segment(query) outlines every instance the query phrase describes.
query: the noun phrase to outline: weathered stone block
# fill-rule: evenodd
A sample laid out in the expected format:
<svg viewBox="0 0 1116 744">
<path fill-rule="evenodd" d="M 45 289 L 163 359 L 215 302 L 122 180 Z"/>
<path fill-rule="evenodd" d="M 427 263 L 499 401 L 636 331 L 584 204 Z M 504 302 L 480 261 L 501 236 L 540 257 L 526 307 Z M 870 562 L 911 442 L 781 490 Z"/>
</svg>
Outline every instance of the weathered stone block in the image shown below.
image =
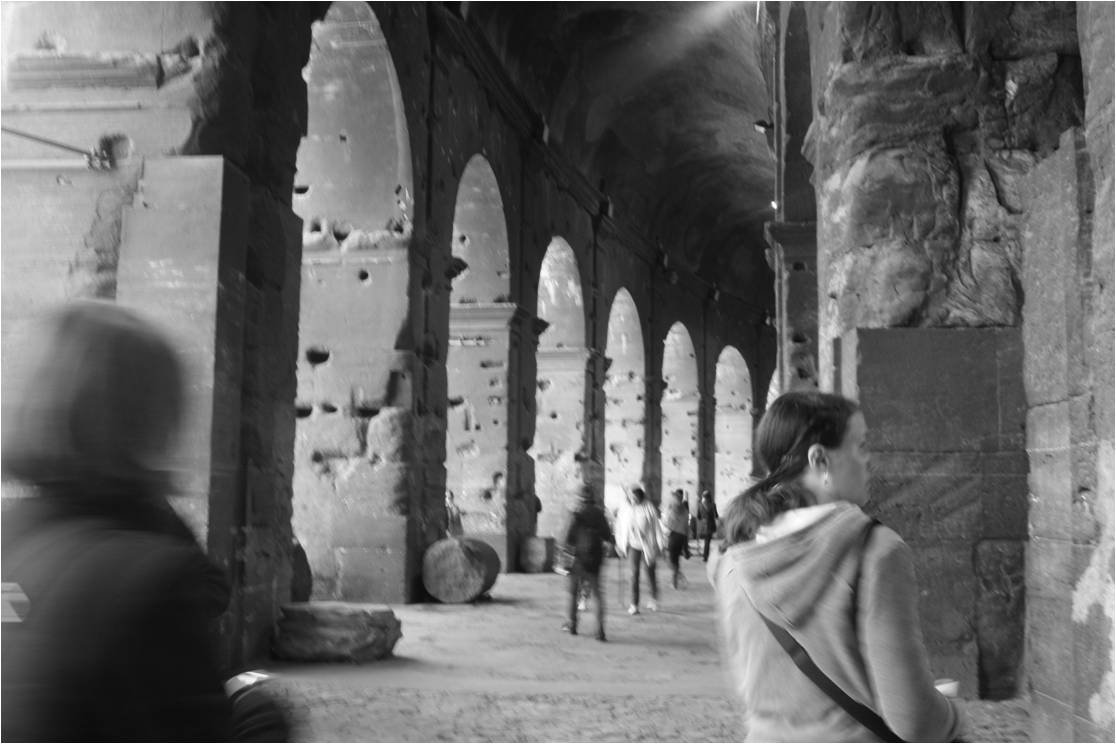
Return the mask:
<svg viewBox="0 0 1116 744">
<path fill-rule="evenodd" d="M 983 478 L 978 474 L 933 474 L 912 470 L 902 474 L 877 474 L 871 478 L 869 486 L 871 502 L 882 520 L 902 535 L 909 543 L 931 543 L 960 540 L 975 541 L 979 535 L 981 524 Z M 953 459 L 944 454 L 943 459 Z"/>
<path fill-rule="evenodd" d="M 1072 475 L 1070 453 L 1068 449 L 1033 451 L 1029 454 L 1031 469 L 1028 480 L 1031 497 L 1029 518 L 1032 536 L 1056 539 L 1069 539 L 1073 533 L 1072 494 L 1070 487 Z"/>
<path fill-rule="evenodd" d="M 398 534 L 405 534 L 406 524 L 404 519 L 395 519 L 382 526 L 380 534 L 388 539 L 381 539 L 375 547 L 336 547 L 338 571 L 337 582 L 337 594 L 343 600 L 361 602 L 373 601 L 382 602 L 405 602 L 409 596 L 406 566 L 405 542 L 398 541 L 393 545 L 390 541 Z M 376 543 L 376 536 L 372 535 L 365 542 Z"/>
<path fill-rule="evenodd" d="M 979 591 L 977 603 L 977 634 L 980 657 L 980 690 L 982 698 L 1003 699 L 1013 697 L 1018 693 L 1023 659 L 1023 644 L 1019 641 L 1024 637 L 1025 615 L 1024 599 L 1025 593 L 1025 543 L 1021 540 L 984 540 L 975 547 L 974 564 L 978 579 Z"/>
<path fill-rule="evenodd" d="M 1073 662 L 1074 647 L 1073 640 L 1074 629 L 1068 599 L 1037 595 L 1029 591 L 1027 601 L 1027 640 L 1028 672 L 1032 691 L 1065 700 L 1071 699 L 1075 684 L 1075 672 Z"/>
<path fill-rule="evenodd" d="M 410 510 L 410 474 L 405 468 L 388 466 L 374 469 L 361 462 L 357 467 L 358 475 L 337 484 L 336 499 L 332 512 L 333 517 L 332 540 L 335 546 L 369 546 L 375 544 L 367 541 L 374 535 L 384 535 L 384 524 L 399 521 L 404 525 Z M 403 539 L 404 529 L 400 528 L 399 536 L 392 538 L 392 542 Z"/>
<path fill-rule="evenodd" d="M 1074 546 L 1067 540 L 1046 538 L 1032 535 L 1028 551 L 1028 596 L 1033 597 L 1041 597 L 1066 601 L 1073 595 L 1074 585 L 1078 570 L 1075 566 Z"/>
<path fill-rule="evenodd" d="M 1074 742 L 1078 741 L 1074 733 L 1074 720 L 1072 708 L 1049 694 L 1034 690 L 1031 695 L 1030 719 L 1031 723 L 1031 740 L 1045 742 Z"/>
<path fill-rule="evenodd" d="M 273 654 L 282 659 L 309 662 L 346 662 L 361 663 L 384 658 L 391 655 L 396 642 L 402 637 L 401 623 L 390 608 L 374 605 L 333 602 L 301 602 L 282 605 Z"/>
<path fill-rule="evenodd" d="M 354 419 L 339 410 L 329 413 L 317 410 L 308 417 L 297 419 L 296 435 L 299 451 L 306 451 L 327 457 L 357 457 L 363 454 L 364 449 L 359 432 L 362 422 Z"/>
<path fill-rule="evenodd" d="M 955 451 L 974 450 L 997 451 L 1018 439 L 1018 427 L 1025 404 L 1016 387 L 999 383 L 1010 374 L 1010 369 L 1000 370 L 1019 348 L 1014 341 L 1017 329 L 922 329 L 893 328 L 852 330 L 842 337 L 842 360 L 855 360 L 855 370 L 842 365 L 842 393 L 860 400 L 869 425 L 868 447 L 874 451 Z"/>
<path fill-rule="evenodd" d="M 981 503 L 982 507 L 981 534 L 986 539 L 1026 539 L 1028 532 L 1029 489 L 1028 482 L 1028 459 L 1023 451 L 1001 453 L 988 453 L 982 455 L 983 470 Z"/>
<path fill-rule="evenodd" d="M 972 547 L 968 542 L 942 542 L 914 546 L 916 576 L 921 593 L 919 605 L 924 637 L 935 643 L 975 643 L 976 609 L 978 588 L 972 560 Z"/>
<path fill-rule="evenodd" d="M 413 416 L 409 408 L 389 407 L 381 410 L 368 421 L 365 438 L 367 457 L 374 462 L 397 463 L 411 460 L 415 453 L 413 433 Z"/>
<path fill-rule="evenodd" d="M 555 558 L 555 539 L 551 537 L 541 537 L 531 536 L 524 539 L 521 544 L 520 555 L 520 569 L 527 573 L 545 573 L 552 570 Z"/>
</svg>

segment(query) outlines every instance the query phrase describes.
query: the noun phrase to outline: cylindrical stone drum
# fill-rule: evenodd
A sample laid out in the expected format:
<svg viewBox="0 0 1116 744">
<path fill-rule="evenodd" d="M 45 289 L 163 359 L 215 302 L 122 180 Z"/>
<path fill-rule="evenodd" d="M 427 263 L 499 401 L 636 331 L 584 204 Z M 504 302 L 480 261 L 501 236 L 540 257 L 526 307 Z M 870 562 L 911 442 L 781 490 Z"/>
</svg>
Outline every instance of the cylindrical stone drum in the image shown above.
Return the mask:
<svg viewBox="0 0 1116 744">
<path fill-rule="evenodd" d="M 445 603 L 462 603 L 474 601 L 490 589 L 494 584 L 501 568 L 500 560 L 494 548 L 481 540 L 465 537 L 449 537 L 436 542 L 427 549 L 423 561 L 423 583 L 430 595 Z"/>
</svg>

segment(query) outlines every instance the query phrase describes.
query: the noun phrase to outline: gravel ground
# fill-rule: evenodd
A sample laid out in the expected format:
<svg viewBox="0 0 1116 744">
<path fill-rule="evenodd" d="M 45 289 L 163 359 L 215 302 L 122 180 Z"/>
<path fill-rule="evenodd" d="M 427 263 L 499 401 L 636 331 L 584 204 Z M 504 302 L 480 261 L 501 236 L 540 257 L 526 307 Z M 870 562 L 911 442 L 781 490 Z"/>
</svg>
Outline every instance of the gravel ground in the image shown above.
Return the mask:
<svg viewBox="0 0 1116 744">
<path fill-rule="evenodd" d="M 660 612 L 627 616 L 617 598 L 617 566 L 606 566 L 609 643 L 594 641 L 595 619 L 582 617 L 582 635 L 571 637 L 560 631 L 565 600 L 565 579 L 555 575 L 501 574 L 489 600 L 470 605 L 406 605 L 392 607 L 402 622 L 403 635 L 391 659 L 365 665 L 273 665 L 280 677 L 271 684 L 293 713 L 298 741 L 738 741 L 744 736 L 720 665 L 713 616 L 713 594 L 702 576 L 702 564 L 692 560 L 685 566 L 694 582 L 683 591 L 664 589 Z M 1023 700 L 1001 702 L 965 701 L 973 741 L 1029 742 L 1028 710 Z"/>
</svg>

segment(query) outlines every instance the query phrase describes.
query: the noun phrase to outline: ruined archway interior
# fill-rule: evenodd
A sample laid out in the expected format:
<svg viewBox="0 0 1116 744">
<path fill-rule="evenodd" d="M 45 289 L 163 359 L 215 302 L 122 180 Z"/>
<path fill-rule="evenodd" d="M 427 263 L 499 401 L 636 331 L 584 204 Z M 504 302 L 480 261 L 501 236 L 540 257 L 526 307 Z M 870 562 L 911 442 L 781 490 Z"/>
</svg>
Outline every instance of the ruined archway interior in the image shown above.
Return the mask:
<svg viewBox="0 0 1116 744">
<path fill-rule="evenodd" d="M 315 598 L 343 598 L 366 587 L 347 586 L 345 564 L 386 540 L 400 542 L 406 515 L 394 488 L 383 480 L 384 467 L 400 454 L 386 451 L 375 432 L 402 416 L 410 402 L 397 398 L 400 378 L 406 374 L 395 353 L 395 338 L 406 317 L 407 255 L 411 229 L 411 172 L 407 130 L 394 66 L 378 21 L 366 3 L 338 1 L 313 28 L 313 43 L 306 73 L 309 106 L 308 131 L 300 147 L 293 206 L 304 225 L 299 334 L 297 413 L 292 526 L 309 557 Z M 385 582 L 402 582 L 389 568 Z"/>
<path fill-rule="evenodd" d="M 623 504 L 628 487 L 643 478 L 645 430 L 645 362 L 642 330 L 636 305 L 629 292 L 622 288 L 617 293 L 610 309 L 605 355 L 611 361 L 602 387 L 605 397 L 605 441 L 604 464 L 605 476 L 604 499 L 606 509 L 613 513 Z"/>
<path fill-rule="evenodd" d="M 664 385 L 661 403 L 661 450 L 662 495 L 667 495 L 678 489 L 682 490 L 693 514 L 696 514 L 698 495 L 698 435 L 699 395 L 697 362 L 691 337 L 685 326 L 679 322 L 671 327 L 665 339 L 663 359 L 663 375 Z"/>
<path fill-rule="evenodd" d="M 581 481 L 581 465 L 578 459 L 584 444 L 584 407 L 587 352 L 585 345 L 585 321 L 580 277 L 575 253 L 564 239 L 557 237 L 551 241 L 543 258 L 538 286 L 537 317 L 549 323 L 538 341 L 536 397 L 536 427 L 531 455 L 535 462 L 535 491 L 543 506 L 538 518 L 536 535 L 543 537 L 561 537 L 560 533 Z"/>
<path fill-rule="evenodd" d="M 509 260 L 507 230 L 499 186 L 492 168 L 482 155 L 474 155 L 465 168 L 458 187 L 451 248 L 453 273 L 450 315 L 450 333 L 447 354 L 448 397 L 446 447 L 446 489 L 454 494 L 467 533 L 489 536 L 500 545 L 506 532 L 507 498 L 507 405 L 509 346 L 509 325 L 516 306 L 509 302 Z"/>
<path fill-rule="evenodd" d="M 731 500 L 750 485 L 754 459 L 753 447 L 752 386 L 749 370 L 741 353 L 734 346 L 726 346 L 718 357 L 715 375 L 715 392 L 716 408 L 715 419 L 716 485 L 714 498 L 719 511 L 723 511 Z"/>
</svg>

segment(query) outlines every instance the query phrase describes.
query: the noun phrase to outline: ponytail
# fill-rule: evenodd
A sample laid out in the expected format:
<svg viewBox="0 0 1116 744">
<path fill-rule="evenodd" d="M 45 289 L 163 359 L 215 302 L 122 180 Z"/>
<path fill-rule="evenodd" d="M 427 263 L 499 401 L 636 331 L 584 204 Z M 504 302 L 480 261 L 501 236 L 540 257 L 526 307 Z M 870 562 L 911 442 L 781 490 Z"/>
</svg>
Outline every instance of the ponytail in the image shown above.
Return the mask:
<svg viewBox="0 0 1116 744">
<path fill-rule="evenodd" d="M 783 512 L 816 504 L 816 496 L 798 482 L 798 478 L 808 466 L 808 449 L 816 443 L 831 448 L 840 447 L 850 418 L 859 410 L 856 403 L 837 395 L 815 392 L 790 392 L 773 401 L 757 428 L 755 456 L 768 472 L 762 479 L 734 498 L 727 507 L 724 518 L 725 539 L 721 547 L 722 551 L 738 543 L 752 540 L 760 527 L 770 523 Z"/>
</svg>

